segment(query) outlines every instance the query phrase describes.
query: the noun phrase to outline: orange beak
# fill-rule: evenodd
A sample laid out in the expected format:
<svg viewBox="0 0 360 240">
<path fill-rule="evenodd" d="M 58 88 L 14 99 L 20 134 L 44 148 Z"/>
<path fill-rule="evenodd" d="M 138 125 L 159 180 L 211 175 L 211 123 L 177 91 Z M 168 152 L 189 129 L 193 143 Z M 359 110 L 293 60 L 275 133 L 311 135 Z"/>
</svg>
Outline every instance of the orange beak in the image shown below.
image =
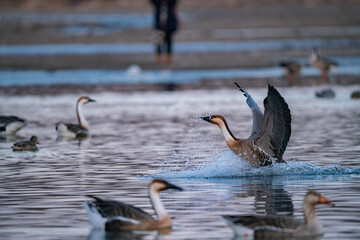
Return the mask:
<svg viewBox="0 0 360 240">
<path fill-rule="evenodd" d="M 321 196 L 320 203 L 321 204 L 326 204 L 333 205 L 333 206 L 335 205 L 324 196 Z"/>
</svg>

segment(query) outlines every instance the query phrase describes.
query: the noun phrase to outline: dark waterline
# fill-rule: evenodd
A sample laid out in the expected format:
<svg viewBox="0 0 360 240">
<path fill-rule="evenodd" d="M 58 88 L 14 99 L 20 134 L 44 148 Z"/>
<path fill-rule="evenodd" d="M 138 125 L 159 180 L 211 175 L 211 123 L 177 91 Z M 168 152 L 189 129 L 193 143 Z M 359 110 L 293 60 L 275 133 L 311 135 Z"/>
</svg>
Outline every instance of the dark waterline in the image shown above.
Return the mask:
<svg viewBox="0 0 360 240">
<path fill-rule="evenodd" d="M 261 50 L 276 50 L 295 49 L 300 50 L 302 49 L 310 51 L 313 47 L 326 48 L 344 48 L 349 47 L 353 48 L 360 47 L 360 39 L 341 38 L 343 39 L 296 39 L 274 40 L 260 40 L 236 42 L 178 42 L 174 47 L 176 52 L 189 53 L 227 52 L 243 52 Z M 101 54 L 128 54 L 153 53 L 153 45 L 150 43 L 119 43 L 117 44 L 53 44 L 31 45 L 4 45 L 0 46 L 0 55 L 6 56 L 4 55 L 14 56 L 19 55 L 23 56 L 34 55 L 78 55 Z"/>
</svg>

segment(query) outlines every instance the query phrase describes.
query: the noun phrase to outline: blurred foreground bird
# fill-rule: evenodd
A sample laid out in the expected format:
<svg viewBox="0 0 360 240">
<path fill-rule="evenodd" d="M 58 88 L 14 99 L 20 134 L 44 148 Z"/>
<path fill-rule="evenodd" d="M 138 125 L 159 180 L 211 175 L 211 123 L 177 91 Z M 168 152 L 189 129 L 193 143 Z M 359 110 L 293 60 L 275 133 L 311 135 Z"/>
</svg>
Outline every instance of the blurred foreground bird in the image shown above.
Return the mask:
<svg viewBox="0 0 360 240">
<path fill-rule="evenodd" d="M 108 231 L 127 231 L 138 230 L 149 231 L 166 228 L 171 228 L 172 222 L 161 201 L 159 195 L 160 192 L 168 189 L 173 189 L 182 191 L 182 188 L 176 186 L 162 179 L 155 179 L 150 183 L 149 190 L 149 196 L 154 210 L 157 215 L 158 219 L 154 219 L 151 215 L 138 208 L 119 201 L 109 200 L 104 200 L 100 198 L 88 195 L 94 200 L 85 202 L 85 206 L 90 222 L 94 228 L 100 229 L 104 229 Z"/>
<path fill-rule="evenodd" d="M 268 238 L 279 239 L 285 237 L 301 237 L 321 235 L 324 233 L 322 228 L 317 219 L 315 208 L 316 204 L 328 204 L 334 206 L 328 199 L 319 193 L 314 191 L 308 191 L 304 198 L 303 204 L 304 220 L 297 219 L 293 217 L 288 216 L 270 215 L 266 216 L 244 215 L 225 215 L 223 217 L 226 222 L 233 230 L 237 236 L 254 237 L 254 239 L 263 238 Z"/>
</svg>

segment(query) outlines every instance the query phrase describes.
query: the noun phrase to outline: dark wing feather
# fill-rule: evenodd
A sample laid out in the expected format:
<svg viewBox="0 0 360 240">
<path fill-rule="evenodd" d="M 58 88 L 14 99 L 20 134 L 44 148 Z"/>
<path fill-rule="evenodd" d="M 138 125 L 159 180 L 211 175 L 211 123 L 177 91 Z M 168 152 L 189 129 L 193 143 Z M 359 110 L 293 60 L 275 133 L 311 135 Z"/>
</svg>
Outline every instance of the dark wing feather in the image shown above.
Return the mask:
<svg viewBox="0 0 360 240">
<path fill-rule="evenodd" d="M 19 147 L 23 147 L 31 144 L 30 143 L 29 141 L 21 141 L 13 144 L 15 145 L 13 146 Z"/>
<path fill-rule="evenodd" d="M 264 108 L 265 108 L 263 121 L 261 126 L 261 130 L 260 134 L 254 137 L 254 144 L 260 148 L 272 157 L 276 157 L 277 159 L 281 161 L 284 152 L 287 146 L 291 133 L 291 114 L 288 105 L 283 98 L 279 93 L 273 86 L 269 85 L 268 88 L 268 96 L 264 100 Z"/>
<path fill-rule="evenodd" d="M 17 117 L 15 116 L 0 116 L 0 126 L 4 126 L 4 127 L 9 124 L 13 122 L 19 121 L 20 122 L 25 122 L 25 120 Z"/>
<path fill-rule="evenodd" d="M 78 136 L 76 137 L 81 137 L 89 135 L 88 134 L 88 130 L 85 128 L 79 125 L 73 124 L 65 124 L 65 125 L 68 129 L 69 131 L 73 132 Z"/>
<path fill-rule="evenodd" d="M 91 203 L 96 206 L 102 216 L 108 218 L 119 216 L 140 221 L 147 220 L 154 220 L 149 214 L 142 210 L 136 207 L 118 201 L 110 200 L 104 200 L 100 198 L 92 196 L 87 196 L 96 200 Z"/>
<path fill-rule="evenodd" d="M 281 229 L 295 229 L 301 225 L 303 224 L 303 222 L 288 216 L 250 216 L 252 215 L 246 216 L 233 215 L 231 216 L 223 216 L 225 219 L 233 223 L 233 224 L 237 224 L 242 225 L 249 228 L 258 230 L 261 229 L 265 229 L 268 227 L 273 227 Z"/>
</svg>

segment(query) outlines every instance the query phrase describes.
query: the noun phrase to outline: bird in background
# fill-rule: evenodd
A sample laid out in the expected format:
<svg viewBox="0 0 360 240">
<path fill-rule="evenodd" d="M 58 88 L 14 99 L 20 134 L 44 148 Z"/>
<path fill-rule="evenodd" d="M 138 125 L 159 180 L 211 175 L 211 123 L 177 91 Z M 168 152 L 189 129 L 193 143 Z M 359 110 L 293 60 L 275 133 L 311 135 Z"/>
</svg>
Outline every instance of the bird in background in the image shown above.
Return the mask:
<svg viewBox="0 0 360 240">
<path fill-rule="evenodd" d="M 90 98 L 91 97 L 83 96 L 77 100 L 76 109 L 76 113 L 78 121 L 78 124 L 73 124 L 60 122 L 56 124 L 56 128 L 58 139 L 67 138 L 79 138 L 86 137 L 88 136 L 90 131 L 90 127 L 83 113 L 83 106 L 88 103 L 91 102 L 96 102 L 95 100 Z"/>
<path fill-rule="evenodd" d="M 20 130 L 27 125 L 27 121 L 16 116 L 0 116 L 0 134 L 3 135 L 14 135 Z"/>
<path fill-rule="evenodd" d="M 328 83 L 329 81 L 329 79 L 328 74 L 332 67 L 338 66 L 338 63 L 335 61 L 325 56 L 323 56 L 318 48 L 313 48 L 313 50 L 309 58 L 310 65 L 320 70 L 321 72 L 322 79 L 324 83 Z"/>
<path fill-rule="evenodd" d="M 14 143 L 14 145 L 12 147 L 13 151 L 37 151 L 38 149 L 37 145 L 35 144 L 40 144 L 37 137 L 36 136 L 32 136 L 30 139 L 30 141 L 22 141 Z"/>
<path fill-rule="evenodd" d="M 300 63 L 294 60 L 284 60 L 279 62 L 279 66 L 286 70 L 288 77 L 288 82 L 290 86 L 291 86 L 295 85 L 296 81 L 296 77 L 301 71 L 302 67 Z"/>
</svg>

